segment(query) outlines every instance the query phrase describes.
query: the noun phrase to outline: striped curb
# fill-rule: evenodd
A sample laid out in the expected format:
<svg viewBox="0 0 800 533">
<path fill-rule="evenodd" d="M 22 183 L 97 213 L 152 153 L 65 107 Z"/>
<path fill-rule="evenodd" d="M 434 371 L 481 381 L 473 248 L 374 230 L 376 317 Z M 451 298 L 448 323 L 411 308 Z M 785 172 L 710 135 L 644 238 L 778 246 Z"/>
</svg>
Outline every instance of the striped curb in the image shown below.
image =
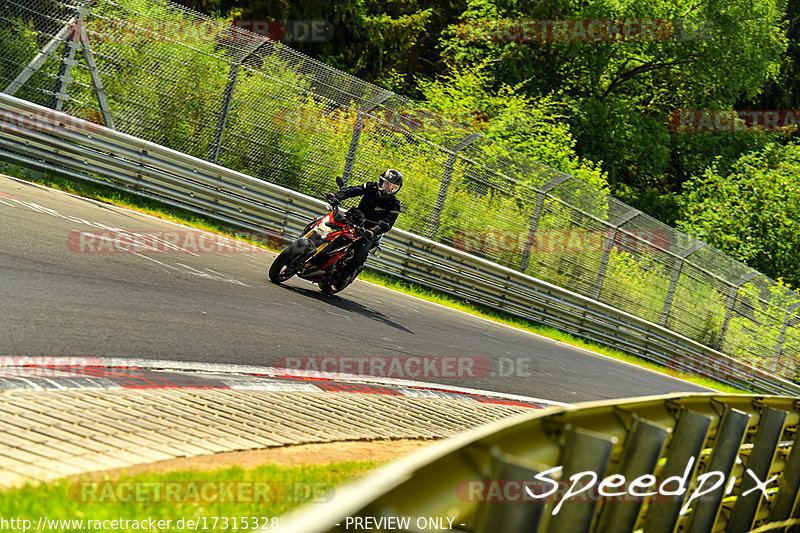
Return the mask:
<svg viewBox="0 0 800 533">
<path fill-rule="evenodd" d="M 545 407 L 543 403 L 516 397 L 495 397 L 474 392 L 316 378 L 280 378 L 264 374 L 267 369 L 255 367 L 194 366 L 203 370 L 178 369 L 160 370 L 153 367 L 172 365 L 162 361 L 145 366 L 83 366 L 70 364 L 0 366 L 0 487 L 6 488 L 95 471 L 126 467 L 182 457 L 301 444 L 340 441 L 392 439 L 438 439 L 453 436 L 473 428 Z"/>
</svg>

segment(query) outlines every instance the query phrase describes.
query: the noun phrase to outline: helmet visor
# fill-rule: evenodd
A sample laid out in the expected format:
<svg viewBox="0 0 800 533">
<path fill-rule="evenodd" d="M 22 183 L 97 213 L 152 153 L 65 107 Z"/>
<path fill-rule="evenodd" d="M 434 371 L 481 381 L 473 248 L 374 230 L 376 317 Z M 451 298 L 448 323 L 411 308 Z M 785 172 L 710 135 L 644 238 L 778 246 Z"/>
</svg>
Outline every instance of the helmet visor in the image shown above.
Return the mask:
<svg viewBox="0 0 800 533">
<path fill-rule="evenodd" d="M 392 194 L 396 193 L 399 188 L 399 185 L 392 183 L 382 177 L 379 181 L 379 188 L 384 192 L 388 194 Z"/>
</svg>

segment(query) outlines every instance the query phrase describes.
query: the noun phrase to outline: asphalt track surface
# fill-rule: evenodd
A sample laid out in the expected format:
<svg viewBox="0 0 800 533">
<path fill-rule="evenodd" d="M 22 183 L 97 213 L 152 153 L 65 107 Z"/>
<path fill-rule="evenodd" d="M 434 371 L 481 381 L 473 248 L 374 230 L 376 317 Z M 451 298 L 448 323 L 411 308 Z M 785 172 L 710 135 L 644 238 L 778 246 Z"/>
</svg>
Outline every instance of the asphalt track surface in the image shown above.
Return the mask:
<svg viewBox="0 0 800 533">
<path fill-rule="evenodd" d="M 317 357 L 302 360 L 302 365 L 313 368 L 322 356 L 355 357 L 349 361 L 385 361 L 386 368 L 371 367 L 391 377 L 528 396 L 568 403 L 675 392 L 709 392 L 704 388 L 359 281 L 334 298 L 323 297 L 314 284 L 296 278 L 279 287 L 267 282 L 267 268 L 276 255 L 268 252 L 231 252 L 226 247 L 206 246 L 208 253 L 190 246 L 168 253 L 89 253 L 96 241 L 76 246 L 78 232 L 106 231 L 97 224 L 133 232 L 177 232 L 186 228 L 150 217 L 0 176 L 0 356 L 85 356 L 135 358 L 269 366 L 284 357 Z M 413 375 L 388 371 L 391 364 L 417 362 L 427 358 L 431 366 L 404 367 Z M 459 358 L 449 364 L 431 363 L 444 357 Z M 447 369 L 454 377 L 436 376 Z"/>
</svg>

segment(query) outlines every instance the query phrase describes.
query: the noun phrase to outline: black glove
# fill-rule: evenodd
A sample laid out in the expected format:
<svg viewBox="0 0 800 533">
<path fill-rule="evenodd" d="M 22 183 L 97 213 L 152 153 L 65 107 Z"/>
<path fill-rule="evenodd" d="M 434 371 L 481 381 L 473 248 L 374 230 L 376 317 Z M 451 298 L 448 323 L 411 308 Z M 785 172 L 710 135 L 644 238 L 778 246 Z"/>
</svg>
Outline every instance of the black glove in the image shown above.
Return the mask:
<svg viewBox="0 0 800 533">
<path fill-rule="evenodd" d="M 326 199 L 332 206 L 336 206 L 340 205 L 341 202 L 339 198 L 333 193 L 327 193 L 326 195 Z"/>
<path fill-rule="evenodd" d="M 363 233 L 364 237 L 368 239 L 373 239 L 375 235 L 374 231 L 369 229 L 365 229 Z"/>
</svg>

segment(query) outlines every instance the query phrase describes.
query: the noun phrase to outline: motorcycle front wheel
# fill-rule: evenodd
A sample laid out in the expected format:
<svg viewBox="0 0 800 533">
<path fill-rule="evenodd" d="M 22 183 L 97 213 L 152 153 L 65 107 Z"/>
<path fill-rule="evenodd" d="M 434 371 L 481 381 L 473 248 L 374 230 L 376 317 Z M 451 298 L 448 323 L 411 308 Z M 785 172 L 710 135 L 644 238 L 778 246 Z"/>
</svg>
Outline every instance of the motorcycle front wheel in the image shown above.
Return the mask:
<svg viewBox="0 0 800 533">
<path fill-rule="evenodd" d="M 269 271 L 269 278 L 272 283 L 279 284 L 289 279 L 299 272 L 304 264 L 303 251 L 292 245 L 281 252 L 271 265 Z"/>
</svg>

